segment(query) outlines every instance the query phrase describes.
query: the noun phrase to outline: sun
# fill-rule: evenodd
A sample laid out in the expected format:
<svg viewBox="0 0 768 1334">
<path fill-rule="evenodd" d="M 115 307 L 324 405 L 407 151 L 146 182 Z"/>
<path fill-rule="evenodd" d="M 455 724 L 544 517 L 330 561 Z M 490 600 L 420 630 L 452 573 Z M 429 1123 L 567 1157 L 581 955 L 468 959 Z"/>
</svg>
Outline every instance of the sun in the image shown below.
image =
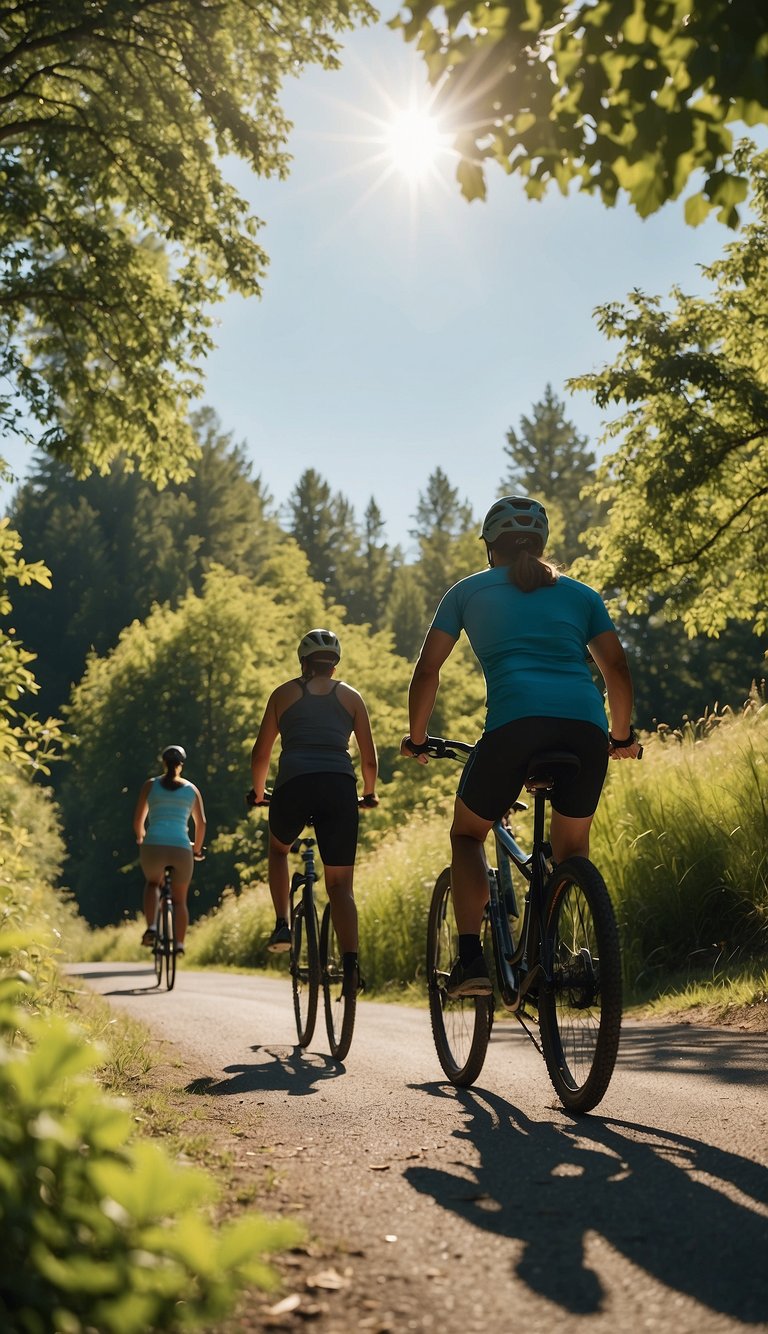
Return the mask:
<svg viewBox="0 0 768 1334">
<path fill-rule="evenodd" d="M 385 137 L 386 147 L 392 166 L 414 184 L 420 183 L 436 173 L 440 160 L 449 150 L 450 138 L 441 128 L 437 119 L 423 108 L 412 106 L 394 113 L 386 128 Z"/>
</svg>

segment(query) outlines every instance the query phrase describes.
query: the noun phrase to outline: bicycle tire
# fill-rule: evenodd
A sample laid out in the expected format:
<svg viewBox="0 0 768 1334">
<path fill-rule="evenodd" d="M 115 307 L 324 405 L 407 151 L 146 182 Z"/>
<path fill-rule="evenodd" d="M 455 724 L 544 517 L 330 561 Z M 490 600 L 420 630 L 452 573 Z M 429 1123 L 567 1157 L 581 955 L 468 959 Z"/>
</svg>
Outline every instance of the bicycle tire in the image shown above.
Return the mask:
<svg viewBox="0 0 768 1334">
<path fill-rule="evenodd" d="M 345 993 L 343 987 L 344 976 L 342 955 L 332 920 L 329 902 L 325 907 L 321 924 L 320 941 L 320 967 L 323 990 L 326 1027 L 331 1054 L 337 1060 L 343 1060 L 350 1048 L 353 1034 L 356 1014 L 356 991 Z"/>
<path fill-rule="evenodd" d="M 598 869 L 586 858 L 573 857 L 555 868 L 546 887 L 543 934 L 545 941 L 545 957 L 552 958 L 552 983 L 539 992 L 539 1012 L 541 1043 L 550 1079 L 560 1100 L 568 1110 L 579 1113 L 591 1110 L 604 1096 L 613 1073 L 619 1045 L 622 1010 L 621 956 L 617 923 L 606 885 Z"/>
<path fill-rule="evenodd" d="M 168 991 L 172 990 L 175 984 L 176 966 L 176 950 L 175 917 L 172 903 L 164 899 L 161 910 L 164 964 L 165 968 L 166 987 Z"/>
<path fill-rule="evenodd" d="M 164 956 L 161 937 L 162 929 L 162 923 L 160 907 L 159 904 L 155 919 L 155 937 L 153 947 L 153 958 L 156 980 L 156 984 L 159 988 L 162 983 Z"/>
<path fill-rule="evenodd" d="M 437 879 L 432 896 L 428 918 L 426 972 L 432 1033 L 439 1062 L 451 1083 L 458 1087 L 467 1087 L 477 1079 L 483 1067 L 490 1035 L 493 1010 L 493 997 L 468 997 L 452 1000 L 445 995 L 445 982 L 458 952 L 458 932 L 456 928 L 451 891 L 450 868 L 445 868 Z"/>
<path fill-rule="evenodd" d="M 305 906 L 302 901 L 296 908 L 293 916 L 291 932 L 291 972 L 294 1009 L 299 1045 L 306 1048 L 313 1035 L 316 1021 L 320 976 L 318 949 L 317 916 L 314 907 L 308 917 L 305 912 Z"/>
</svg>

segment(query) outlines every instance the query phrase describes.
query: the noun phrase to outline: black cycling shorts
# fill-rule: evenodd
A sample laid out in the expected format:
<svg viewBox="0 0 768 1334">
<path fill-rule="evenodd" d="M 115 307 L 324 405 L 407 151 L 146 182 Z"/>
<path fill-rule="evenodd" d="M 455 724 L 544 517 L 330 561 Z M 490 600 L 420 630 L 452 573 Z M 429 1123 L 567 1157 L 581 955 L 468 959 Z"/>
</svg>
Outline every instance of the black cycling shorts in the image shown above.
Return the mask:
<svg viewBox="0 0 768 1334">
<path fill-rule="evenodd" d="M 283 844 L 292 844 L 311 821 L 314 827 L 320 859 L 326 866 L 349 866 L 355 863 L 359 817 L 356 782 L 353 775 L 340 773 L 309 773 L 296 776 L 277 788 L 269 800 L 269 828 L 274 837 Z"/>
<path fill-rule="evenodd" d="M 529 761 L 537 752 L 559 750 L 571 752 L 578 756 L 582 766 L 577 773 L 559 779 L 551 794 L 551 806 L 565 817 L 584 818 L 595 813 L 607 770 L 609 741 L 605 731 L 593 723 L 578 720 L 550 717 L 529 717 L 515 720 L 483 734 L 465 765 L 456 793 L 472 812 L 485 820 L 494 821 L 504 815 L 518 798 L 528 775 Z"/>
</svg>

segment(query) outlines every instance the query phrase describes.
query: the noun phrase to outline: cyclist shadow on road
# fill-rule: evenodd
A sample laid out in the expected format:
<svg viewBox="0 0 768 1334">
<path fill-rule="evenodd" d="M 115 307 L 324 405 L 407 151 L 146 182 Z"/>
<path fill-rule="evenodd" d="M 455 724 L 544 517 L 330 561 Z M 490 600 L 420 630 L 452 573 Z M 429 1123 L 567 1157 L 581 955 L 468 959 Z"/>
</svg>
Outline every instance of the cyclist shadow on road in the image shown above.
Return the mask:
<svg viewBox="0 0 768 1334">
<path fill-rule="evenodd" d="M 231 1076 L 227 1080 L 210 1077 L 193 1081 L 187 1088 L 187 1092 L 223 1095 L 262 1092 L 281 1092 L 290 1096 L 303 1096 L 317 1092 L 321 1084 L 346 1072 L 343 1064 L 322 1053 L 309 1052 L 297 1045 L 290 1047 L 255 1045 L 251 1050 L 267 1058 L 254 1063 L 231 1065 L 224 1068 L 223 1074 Z"/>
<path fill-rule="evenodd" d="M 505 1100 L 484 1091 L 447 1090 L 444 1084 L 415 1085 L 433 1096 L 455 1099 L 467 1112 L 466 1126 L 455 1134 L 472 1145 L 480 1157 L 472 1176 L 415 1165 L 404 1172 L 410 1186 L 477 1227 L 522 1243 L 515 1274 L 533 1290 L 574 1315 L 597 1315 L 607 1303 L 608 1291 L 600 1275 L 601 1256 L 615 1250 L 671 1290 L 691 1297 L 714 1311 L 744 1322 L 762 1322 L 768 1309 L 768 1268 L 756 1258 L 768 1254 L 768 1169 L 737 1154 L 670 1131 L 611 1119 L 533 1121 Z"/>
</svg>

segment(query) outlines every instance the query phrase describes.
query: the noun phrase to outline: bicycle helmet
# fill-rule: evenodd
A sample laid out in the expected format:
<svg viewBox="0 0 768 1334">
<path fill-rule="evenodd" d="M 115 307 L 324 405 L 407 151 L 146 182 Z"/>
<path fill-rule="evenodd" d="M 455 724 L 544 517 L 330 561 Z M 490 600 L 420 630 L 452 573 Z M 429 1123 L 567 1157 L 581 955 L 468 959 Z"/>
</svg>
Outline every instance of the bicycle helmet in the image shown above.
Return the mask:
<svg viewBox="0 0 768 1334">
<path fill-rule="evenodd" d="M 332 656 L 338 662 L 341 656 L 341 647 L 337 636 L 331 631 L 321 628 L 317 628 L 309 631 L 302 639 L 298 647 L 298 656 L 300 663 L 306 658 L 317 653 L 325 653 L 328 657 Z"/>
<path fill-rule="evenodd" d="M 489 510 L 483 522 L 481 536 L 488 544 L 493 544 L 503 533 L 510 532 L 526 536 L 534 536 L 540 540 L 542 552 L 546 544 L 549 533 L 548 519 L 544 506 L 530 497 L 508 496 L 499 499 Z"/>
<path fill-rule="evenodd" d="M 172 745 L 165 748 L 160 755 L 163 762 L 172 762 L 177 759 L 182 763 L 186 762 L 187 757 L 185 749 L 179 745 Z"/>
</svg>

